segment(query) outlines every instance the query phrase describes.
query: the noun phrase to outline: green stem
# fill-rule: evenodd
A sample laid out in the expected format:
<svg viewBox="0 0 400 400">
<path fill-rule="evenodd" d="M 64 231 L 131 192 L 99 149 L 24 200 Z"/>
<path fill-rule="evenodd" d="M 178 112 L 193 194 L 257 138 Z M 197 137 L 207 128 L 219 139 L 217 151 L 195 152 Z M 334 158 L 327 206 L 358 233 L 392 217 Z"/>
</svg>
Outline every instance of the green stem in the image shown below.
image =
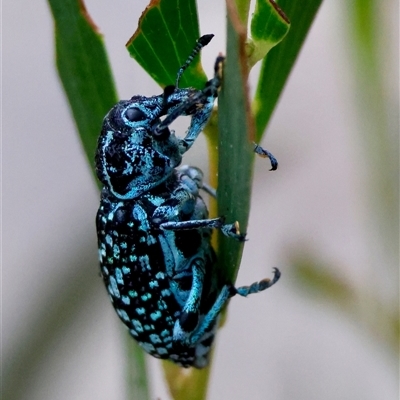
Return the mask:
<svg viewBox="0 0 400 400">
<path fill-rule="evenodd" d="M 163 367 L 165 376 L 171 395 L 174 400 L 205 400 L 207 393 L 211 367 L 211 357 L 209 366 L 202 369 L 188 368 L 190 369 L 184 369 L 168 361 L 163 361 Z"/>
<path fill-rule="evenodd" d="M 149 388 L 148 383 L 146 361 L 146 356 L 144 352 L 132 337 L 128 334 L 126 334 L 127 360 L 127 373 L 126 377 L 127 381 L 127 388 L 128 392 L 126 395 L 127 400 L 150 400 Z"/>
</svg>

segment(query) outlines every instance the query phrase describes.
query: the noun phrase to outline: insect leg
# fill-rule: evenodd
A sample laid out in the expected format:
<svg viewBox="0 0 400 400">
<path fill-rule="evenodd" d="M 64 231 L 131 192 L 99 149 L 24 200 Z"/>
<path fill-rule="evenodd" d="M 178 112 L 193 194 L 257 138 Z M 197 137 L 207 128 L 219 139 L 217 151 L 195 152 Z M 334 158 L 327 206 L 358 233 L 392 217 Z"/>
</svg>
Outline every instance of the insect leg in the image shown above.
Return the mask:
<svg viewBox="0 0 400 400">
<path fill-rule="evenodd" d="M 273 171 L 277 169 L 278 167 L 278 162 L 276 158 L 268 151 L 257 144 L 256 143 L 252 143 L 254 144 L 254 152 L 258 155 L 263 158 L 269 158 L 269 159 L 271 163 L 271 167 L 270 171 Z"/>
<path fill-rule="evenodd" d="M 198 324 L 199 310 L 203 288 L 204 276 L 204 260 L 198 258 L 192 261 L 192 283 L 189 295 L 183 307 L 182 312 L 178 320 L 175 322 L 173 336 L 174 341 L 183 343 L 187 343 L 189 337 Z"/>
<path fill-rule="evenodd" d="M 260 281 L 254 283 L 249 286 L 243 286 L 238 288 L 232 287 L 233 295 L 237 294 L 241 296 L 246 297 L 247 295 L 260 292 L 274 285 L 279 279 L 281 275 L 280 271 L 276 268 L 273 269 L 274 275 L 275 276 L 271 279 L 273 280 L 267 278 Z"/>
<path fill-rule="evenodd" d="M 237 294 L 246 298 L 247 295 L 260 292 L 272 286 L 279 280 L 281 273 L 277 268 L 274 268 L 274 276 L 272 280 L 269 279 L 265 279 L 259 282 L 251 284 L 253 285 L 236 288 L 232 285 L 224 285 L 217 299 L 200 324 L 190 337 L 190 344 L 196 344 L 209 329 L 211 325 L 215 322 L 219 314 L 225 305 L 229 298 L 234 296 Z"/>
<path fill-rule="evenodd" d="M 155 133 L 160 132 L 171 124 L 174 120 L 183 115 L 192 115 L 191 123 L 186 134 L 185 138 L 180 140 L 180 146 L 181 154 L 185 153 L 192 145 L 204 127 L 211 115 L 215 99 L 217 98 L 222 76 L 222 69 L 224 57 L 218 56 L 214 66 L 215 73 L 214 77 L 206 83 L 205 88 L 200 91 L 195 91 L 188 92 L 187 89 L 176 89 L 172 92 L 169 86 L 165 99 L 166 103 L 170 102 L 174 99 L 178 100 L 181 99 L 181 103 L 177 107 L 173 107 L 161 123 L 154 127 Z"/>
<path fill-rule="evenodd" d="M 229 298 L 235 294 L 232 291 L 232 286 L 224 285 L 218 297 L 212 307 L 204 317 L 201 323 L 192 334 L 189 339 L 190 344 L 196 344 L 211 327 L 216 321 L 219 315 Z"/>
<path fill-rule="evenodd" d="M 202 184 L 202 189 L 207 193 L 214 198 L 217 198 L 217 193 L 216 189 L 215 189 L 211 186 L 205 183 Z"/>
<path fill-rule="evenodd" d="M 222 77 L 222 69 L 225 58 L 221 55 L 217 57 L 214 68 L 214 77 L 206 83 L 205 88 L 193 97 L 198 97 L 198 101 L 192 100 L 197 110 L 193 114 L 189 128 L 185 137 L 181 142 L 182 151 L 185 152 L 190 148 L 208 121 L 211 115 L 215 99 L 218 97 L 218 92 L 221 85 Z M 193 107 L 192 105 L 188 110 Z"/>
<path fill-rule="evenodd" d="M 245 241 L 245 234 L 240 234 L 239 224 L 237 221 L 232 224 L 224 224 L 224 218 L 218 217 L 219 218 L 209 219 L 194 220 L 184 221 L 173 221 L 161 223 L 159 226 L 160 229 L 165 230 L 171 230 L 175 231 L 182 230 L 188 230 L 204 228 L 211 228 L 220 229 L 223 234 L 228 237 L 231 237 L 239 241 Z"/>
</svg>

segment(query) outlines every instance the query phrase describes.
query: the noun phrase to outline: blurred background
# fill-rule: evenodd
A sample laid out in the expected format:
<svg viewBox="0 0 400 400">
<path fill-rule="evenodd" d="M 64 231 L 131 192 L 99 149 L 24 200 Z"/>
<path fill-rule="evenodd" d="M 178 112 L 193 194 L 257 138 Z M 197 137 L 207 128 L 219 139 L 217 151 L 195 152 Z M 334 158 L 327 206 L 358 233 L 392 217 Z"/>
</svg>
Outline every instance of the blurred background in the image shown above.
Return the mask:
<svg viewBox="0 0 400 400">
<path fill-rule="evenodd" d="M 364 2 L 365 16 L 359 2 L 324 0 L 262 143 L 279 159 L 279 170 L 270 174 L 267 161 L 257 158 L 248 239 L 237 284 L 245 284 L 271 275 L 273 266 L 282 270 L 281 282 L 265 293 L 245 299 L 235 297 L 230 304 L 228 319 L 218 338 L 209 394 L 210 399 L 394 400 L 399 398 L 398 309 L 399 284 L 398 261 L 398 28 L 399 4 L 394 0 Z M 2 151 L 2 228 L 2 387 L 4 400 L 48 400 L 125 399 L 125 332 L 109 302 L 98 271 L 94 218 L 100 197 L 88 167 L 54 65 L 53 21 L 46 1 L 3 0 Z M 126 99 L 135 94 L 152 95 L 161 91 L 130 56 L 123 46 L 137 28 L 137 21 L 148 0 L 86 0 L 87 9 L 104 35 L 120 98 Z M 199 6 L 201 33 L 215 33 L 215 38 L 202 53 L 203 66 L 210 77 L 216 54 L 225 48 L 224 1 L 201 0 Z M 152 380 L 152 399 L 168 399 L 158 361 L 149 360 Z M 204 138 L 199 139 L 184 161 L 208 170 Z M 186 129 L 185 121 L 175 127 L 178 134 Z M 368 9 L 377 5 L 370 24 Z M 257 67 L 252 73 L 253 89 L 257 76 Z"/>
</svg>

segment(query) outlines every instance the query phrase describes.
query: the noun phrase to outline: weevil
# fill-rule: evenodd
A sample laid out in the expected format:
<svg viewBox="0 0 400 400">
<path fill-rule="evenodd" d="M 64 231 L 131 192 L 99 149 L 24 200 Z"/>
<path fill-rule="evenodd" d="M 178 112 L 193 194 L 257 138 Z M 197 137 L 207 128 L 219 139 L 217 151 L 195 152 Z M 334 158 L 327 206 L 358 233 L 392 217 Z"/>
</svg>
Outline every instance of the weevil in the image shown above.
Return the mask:
<svg viewBox="0 0 400 400">
<path fill-rule="evenodd" d="M 179 166 L 184 153 L 190 149 L 210 117 L 221 83 L 221 70 L 224 59 L 221 55 L 216 60 L 214 77 L 206 83 L 204 89 L 179 88 L 180 77 L 196 55 L 212 39 L 213 35 L 205 35 L 198 40 L 191 54 L 178 72 L 175 85 L 166 87 L 162 94 L 150 97 L 137 95 L 117 103 L 104 118 L 95 159 L 97 176 L 103 185 L 100 204 L 96 220 L 101 274 L 115 310 L 133 337 L 145 351 L 155 357 L 170 360 L 184 367 L 202 368 L 207 365 L 219 315 L 229 298 L 237 294 L 244 296 L 262 291 L 271 286 L 280 278 L 280 272 L 275 268 L 273 280 L 266 279 L 236 289 L 231 282 L 220 282 L 216 277 L 217 258 L 210 241 L 211 229 L 220 229 L 224 235 L 240 241 L 245 239 L 236 222 L 226 224 L 223 217 L 209 219 L 207 208 L 200 194 L 202 188 L 213 196 L 216 192 L 204 184 L 202 170 L 191 166 Z M 168 125 L 181 116 L 190 116 L 190 124 L 184 138 L 178 138 Z M 277 167 L 276 159 L 256 148 L 257 153 L 270 157 L 273 170 Z"/>
</svg>

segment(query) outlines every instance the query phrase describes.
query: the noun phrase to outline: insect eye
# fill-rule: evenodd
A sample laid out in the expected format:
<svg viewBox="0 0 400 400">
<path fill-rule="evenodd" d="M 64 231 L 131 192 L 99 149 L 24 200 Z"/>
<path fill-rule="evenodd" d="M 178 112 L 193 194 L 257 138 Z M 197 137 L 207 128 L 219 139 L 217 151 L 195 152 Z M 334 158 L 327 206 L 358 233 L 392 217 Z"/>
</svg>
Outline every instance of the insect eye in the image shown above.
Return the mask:
<svg viewBox="0 0 400 400">
<path fill-rule="evenodd" d="M 168 139 L 171 133 L 168 127 L 165 128 L 159 131 L 155 129 L 153 132 L 153 138 L 158 141 L 159 139 L 160 141 Z"/>
<path fill-rule="evenodd" d="M 140 109 L 136 108 L 128 108 L 125 113 L 125 118 L 130 121 L 133 122 L 141 121 L 146 119 L 147 117 Z"/>
</svg>

